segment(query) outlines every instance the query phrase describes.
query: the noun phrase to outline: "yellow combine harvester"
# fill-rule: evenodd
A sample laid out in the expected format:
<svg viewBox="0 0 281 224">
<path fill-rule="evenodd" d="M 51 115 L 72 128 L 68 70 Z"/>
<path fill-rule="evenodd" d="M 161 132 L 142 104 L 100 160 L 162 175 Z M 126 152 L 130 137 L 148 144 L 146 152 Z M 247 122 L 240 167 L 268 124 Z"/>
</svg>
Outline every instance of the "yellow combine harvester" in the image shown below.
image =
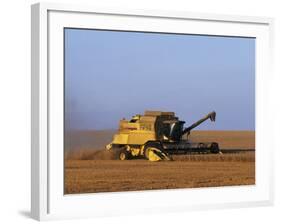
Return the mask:
<svg viewBox="0 0 281 224">
<path fill-rule="evenodd" d="M 113 136 L 113 141 L 105 147 L 108 150 L 112 150 L 117 153 L 119 160 L 127 160 L 136 157 L 144 157 L 151 161 L 168 160 L 172 160 L 170 155 L 175 154 L 202 153 L 220 153 L 218 143 L 214 142 L 200 142 L 196 143 L 188 141 L 188 138 L 190 131 L 208 119 L 215 122 L 216 113 L 212 112 L 207 115 L 190 126 L 184 129 L 184 123 L 186 122 L 180 120 L 176 117 L 174 112 L 149 111 L 145 111 L 144 115 L 136 115 L 131 118 L 131 120 L 120 120 L 118 133 Z"/>
</svg>

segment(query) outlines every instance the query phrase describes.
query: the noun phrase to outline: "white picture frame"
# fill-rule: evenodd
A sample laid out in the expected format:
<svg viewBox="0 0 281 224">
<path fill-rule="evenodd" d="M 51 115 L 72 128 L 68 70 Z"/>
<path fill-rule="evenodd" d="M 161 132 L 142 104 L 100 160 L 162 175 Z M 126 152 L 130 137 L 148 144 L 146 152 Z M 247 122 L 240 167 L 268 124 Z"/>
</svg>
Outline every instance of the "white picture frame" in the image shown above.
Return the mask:
<svg viewBox="0 0 281 224">
<path fill-rule="evenodd" d="M 85 6 L 43 3 L 32 5 L 32 136 L 31 201 L 31 213 L 33 218 L 39 220 L 126 215 L 126 211 L 122 207 L 135 206 L 130 214 L 182 211 L 197 209 L 271 205 L 273 201 L 273 153 L 272 136 L 266 130 L 273 130 L 269 100 L 273 75 L 272 69 L 273 29 L 273 18 L 207 14 L 184 12 L 155 11 L 141 10 L 103 9 Z M 256 186 L 242 186 L 213 188 L 166 190 L 131 192 L 106 193 L 75 195 L 63 195 L 63 52 L 63 27 L 111 29 L 116 30 L 150 31 L 228 36 L 248 36 L 256 38 Z"/>
</svg>

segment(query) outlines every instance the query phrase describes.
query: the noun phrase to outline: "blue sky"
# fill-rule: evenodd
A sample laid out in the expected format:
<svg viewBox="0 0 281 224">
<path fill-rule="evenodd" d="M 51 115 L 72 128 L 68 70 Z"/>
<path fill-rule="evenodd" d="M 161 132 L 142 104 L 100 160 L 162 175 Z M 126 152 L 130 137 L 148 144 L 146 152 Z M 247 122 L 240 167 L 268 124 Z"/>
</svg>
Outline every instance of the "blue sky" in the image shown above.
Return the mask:
<svg viewBox="0 0 281 224">
<path fill-rule="evenodd" d="M 135 114 L 143 113 L 147 109 L 153 110 L 174 111 L 183 120 L 190 124 L 214 109 L 217 113 L 217 119 L 216 123 L 206 122 L 196 129 L 233 130 L 255 130 L 255 38 L 249 38 L 185 35 L 130 32 L 72 29 L 65 29 L 65 119 L 66 129 L 117 129 L 120 118 L 129 118 Z"/>
</svg>

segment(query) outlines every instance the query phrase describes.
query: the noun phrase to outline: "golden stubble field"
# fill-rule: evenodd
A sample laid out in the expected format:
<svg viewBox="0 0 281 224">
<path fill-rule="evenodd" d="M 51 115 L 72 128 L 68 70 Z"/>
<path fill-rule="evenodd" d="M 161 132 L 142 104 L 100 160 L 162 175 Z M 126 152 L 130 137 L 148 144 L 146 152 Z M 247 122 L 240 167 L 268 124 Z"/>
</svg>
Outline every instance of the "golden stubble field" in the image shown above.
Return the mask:
<svg viewBox="0 0 281 224">
<path fill-rule="evenodd" d="M 255 133 L 251 131 L 193 131 L 191 137 L 191 141 L 216 141 L 220 144 L 223 154 L 208 154 L 173 156 L 174 161 L 150 162 L 142 159 L 138 159 L 127 161 L 122 161 L 114 160 L 114 155 L 103 150 L 91 149 L 80 144 L 75 150 L 66 151 L 65 156 L 65 194 L 83 193 L 106 192 L 148 190 L 186 188 L 227 186 L 242 185 L 251 185 L 255 184 Z M 76 134 L 85 136 L 85 132 Z M 91 132 L 86 134 L 91 137 Z"/>
</svg>

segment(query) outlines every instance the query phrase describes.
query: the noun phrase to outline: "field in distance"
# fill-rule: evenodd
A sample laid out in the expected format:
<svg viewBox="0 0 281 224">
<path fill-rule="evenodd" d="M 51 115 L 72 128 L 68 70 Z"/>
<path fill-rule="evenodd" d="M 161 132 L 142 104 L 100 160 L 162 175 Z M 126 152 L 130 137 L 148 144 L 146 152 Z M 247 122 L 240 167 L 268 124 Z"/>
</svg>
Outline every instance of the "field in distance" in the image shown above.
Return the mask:
<svg viewBox="0 0 281 224">
<path fill-rule="evenodd" d="M 114 155 L 105 151 L 103 146 L 110 142 L 114 131 L 76 131 L 66 135 L 65 164 L 65 194 L 82 193 L 105 192 L 129 191 L 144 190 L 186 188 L 224 186 L 243 185 L 250 185 L 255 184 L 255 131 L 193 131 L 190 137 L 190 141 L 215 141 L 219 143 L 221 149 L 225 152 L 222 154 L 209 154 L 174 156 L 175 161 L 171 162 L 167 161 L 163 162 L 152 162 L 142 159 L 138 159 L 127 161 L 119 161 L 114 159 Z"/>
</svg>

